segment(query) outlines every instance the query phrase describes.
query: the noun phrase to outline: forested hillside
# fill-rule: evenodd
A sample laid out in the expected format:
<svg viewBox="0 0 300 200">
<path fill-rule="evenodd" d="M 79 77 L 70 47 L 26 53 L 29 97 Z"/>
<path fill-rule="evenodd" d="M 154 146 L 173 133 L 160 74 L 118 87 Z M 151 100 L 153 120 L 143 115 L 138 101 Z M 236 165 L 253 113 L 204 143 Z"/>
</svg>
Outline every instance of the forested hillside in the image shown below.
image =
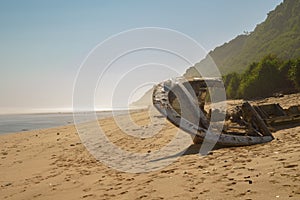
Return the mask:
<svg viewBox="0 0 300 200">
<path fill-rule="evenodd" d="M 277 55 L 278 58 L 284 60 L 300 58 L 300 0 L 284 0 L 284 2 L 277 6 L 276 9 L 268 13 L 267 19 L 256 27 L 254 31 L 248 34 L 238 36 L 231 41 L 211 51 L 207 57 L 195 65 L 194 67 L 201 70 L 208 62 L 206 62 L 210 56 L 219 68 L 222 74 L 225 75 L 232 72 L 240 73 L 245 71 L 252 62 L 259 62 L 264 57 L 269 54 Z M 186 77 L 199 76 L 192 67 L 187 70 L 185 74 Z"/>
</svg>

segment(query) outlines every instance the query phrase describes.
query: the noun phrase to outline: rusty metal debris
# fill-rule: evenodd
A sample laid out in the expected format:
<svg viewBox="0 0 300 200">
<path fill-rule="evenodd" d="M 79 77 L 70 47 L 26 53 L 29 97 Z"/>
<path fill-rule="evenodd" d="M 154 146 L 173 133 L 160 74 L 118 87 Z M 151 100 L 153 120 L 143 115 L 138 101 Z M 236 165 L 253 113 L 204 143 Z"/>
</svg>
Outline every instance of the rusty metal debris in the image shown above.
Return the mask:
<svg viewBox="0 0 300 200">
<path fill-rule="evenodd" d="M 215 78 L 195 78 L 188 80 L 181 78 L 165 81 L 156 85 L 154 89 L 152 98 L 153 104 L 157 109 L 161 113 L 173 124 L 191 135 L 195 144 L 201 143 L 204 139 L 208 142 L 215 143 L 222 146 L 239 146 L 252 145 L 272 141 L 274 138 L 270 130 L 284 123 L 296 123 L 300 121 L 300 106 L 293 106 L 287 109 L 283 109 L 279 104 L 256 105 L 252 106 L 249 102 L 245 102 L 241 105 L 234 108 L 225 113 L 218 109 L 206 109 L 206 99 L 208 98 L 209 88 L 223 88 L 222 80 Z M 212 124 L 216 125 L 221 124 L 223 128 L 214 130 Z"/>
</svg>

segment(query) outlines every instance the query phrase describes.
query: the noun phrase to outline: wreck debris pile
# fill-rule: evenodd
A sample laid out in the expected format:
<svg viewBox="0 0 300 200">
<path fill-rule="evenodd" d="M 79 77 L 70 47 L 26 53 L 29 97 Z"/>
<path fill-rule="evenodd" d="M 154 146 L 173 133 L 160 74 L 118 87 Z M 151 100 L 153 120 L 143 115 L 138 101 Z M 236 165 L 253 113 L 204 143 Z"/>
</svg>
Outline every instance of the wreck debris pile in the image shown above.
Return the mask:
<svg viewBox="0 0 300 200">
<path fill-rule="evenodd" d="M 285 123 L 300 122 L 300 106 L 293 106 L 285 110 L 278 104 L 257 105 L 253 106 L 248 102 L 244 102 L 241 106 L 238 106 L 233 110 L 223 113 L 219 110 L 205 109 L 205 105 L 208 93 L 208 88 L 222 87 L 222 80 L 215 78 L 195 78 L 188 80 L 181 78 L 177 78 L 172 80 L 168 80 L 158 84 L 154 87 L 152 99 L 154 107 L 161 113 L 172 123 L 192 136 L 194 143 L 201 143 L 205 139 L 209 142 L 216 143 L 222 146 L 239 146 L 250 145 L 268 142 L 274 139 L 270 131 L 275 126 Z M 213 130 L 211 124 L 222 124 L 222 129 L 218 131 Z M 221 117 L 215 117 L 219 115 Z"/>
</svg>

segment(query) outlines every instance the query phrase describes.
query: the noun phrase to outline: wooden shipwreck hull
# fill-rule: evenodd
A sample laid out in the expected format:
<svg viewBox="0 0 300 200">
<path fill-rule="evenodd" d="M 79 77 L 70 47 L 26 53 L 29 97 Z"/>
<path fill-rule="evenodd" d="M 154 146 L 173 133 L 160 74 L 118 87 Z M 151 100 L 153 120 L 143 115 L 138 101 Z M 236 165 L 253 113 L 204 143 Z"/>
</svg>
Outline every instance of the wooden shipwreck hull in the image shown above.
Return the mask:
<svg viewBox="0 0 300 200">
<path fill-rule="evenodd" d="M 223 87 L 221 79 L 209 78 L 204 79 L 200 78 L 196 78 L 188 80 L 181 78 L 176 79 L 170 80 L 157 84 L 154 88 L 152 99 L 154 105 L 160 113 L 161 113 L 173 124 L 191 135 L 194 143 L 201 143 L 203 140 L 223 146 L 240 146 L 251 145 L 269 142 L 274 139 L 268 127 L 268 125 L 258 112 L 259 109 L 253 107 L 247 102 L 245 102 L 234 110 L 225 113 L 217 109 L 205 109 L 205 102 L 207 98 L 208 88 L 219 88 Z M 214 129 L 213 123 L 214 125 L 223 124 L 218 128 Z"/>
<path fill-rule="evenodd" d="M 257 105 L 253 106 L 254 108 L 264 121 L 267 125 L 269 127 L 273 127 L 275 128 L 282 125 L 299 123 L 300 121 L 300 105 L 295 105 L 290 107 L 286 109 L 284 109 L 278 104 L 267 104 L 263 105 Z"/>
</svg>

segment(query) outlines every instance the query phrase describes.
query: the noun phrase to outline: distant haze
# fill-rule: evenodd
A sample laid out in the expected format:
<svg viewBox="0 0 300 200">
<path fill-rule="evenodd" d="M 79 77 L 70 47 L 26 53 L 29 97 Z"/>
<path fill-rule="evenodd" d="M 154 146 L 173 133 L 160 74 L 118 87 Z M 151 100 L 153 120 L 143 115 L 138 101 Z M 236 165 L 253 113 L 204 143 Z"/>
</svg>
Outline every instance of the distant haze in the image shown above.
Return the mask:
<svg viewBox="0 0 300 200">
<path fill-rule="evenodd" d="M 230 40 L 245 31 L 252 31 L 256 25 L 265 19 L 268 12 L 274 9 L 283 0 L 270 0 L 266 1 L 256 0 L 249 1 L 223 0 L 200 1 L 196 0 L 188 1 L 171 0 L 161 1 L 156 0 L 152 1 L 60 1 L 56 0 L 50 1 L 12 1 L 0 1 L 0 77 L 0 113 L 11 113 L 61 111 L 71 110 L 73 87 L 76 75 L 81 64 L 88 54 L 95 46 L 109 37 L 122 31 L 139 27 L 160 27 L 172 29 L 179 31 L 193 38 L 208 51 Z M 122 65 L 116 66 L 107 75 L 101 84 L 105 84 L 105 90 L 95 92 L 95 107 L 99 109 L 110 109 L 111 101 L 107 96 L 113 89 L 110 83 L 114 81 L 126 66 Z M 176 71 L 158 76 L 154 65 L 147 65 L 138 77 L 152 77 L 152 80 L 157 81 L 182 74 L 190 66 L 185 63 L 176 62 L 170 64 Z M 124 99 L 121 92 L 116 93 L 120 107 L 138 99 L 146 91 L 155 83 L 150 84 L 139 88 L 135 88 L 130 99 Z M 118 89 L 122 91 L 130 86 L 129 81 L 124 80 Z M 206 55 L 199 55 L 199 61 Z M 149 58 L 152 58 L 146 55 L 140 55 Z M 150 51 L 151 55 L 156 54 Z"/>
</svg>

